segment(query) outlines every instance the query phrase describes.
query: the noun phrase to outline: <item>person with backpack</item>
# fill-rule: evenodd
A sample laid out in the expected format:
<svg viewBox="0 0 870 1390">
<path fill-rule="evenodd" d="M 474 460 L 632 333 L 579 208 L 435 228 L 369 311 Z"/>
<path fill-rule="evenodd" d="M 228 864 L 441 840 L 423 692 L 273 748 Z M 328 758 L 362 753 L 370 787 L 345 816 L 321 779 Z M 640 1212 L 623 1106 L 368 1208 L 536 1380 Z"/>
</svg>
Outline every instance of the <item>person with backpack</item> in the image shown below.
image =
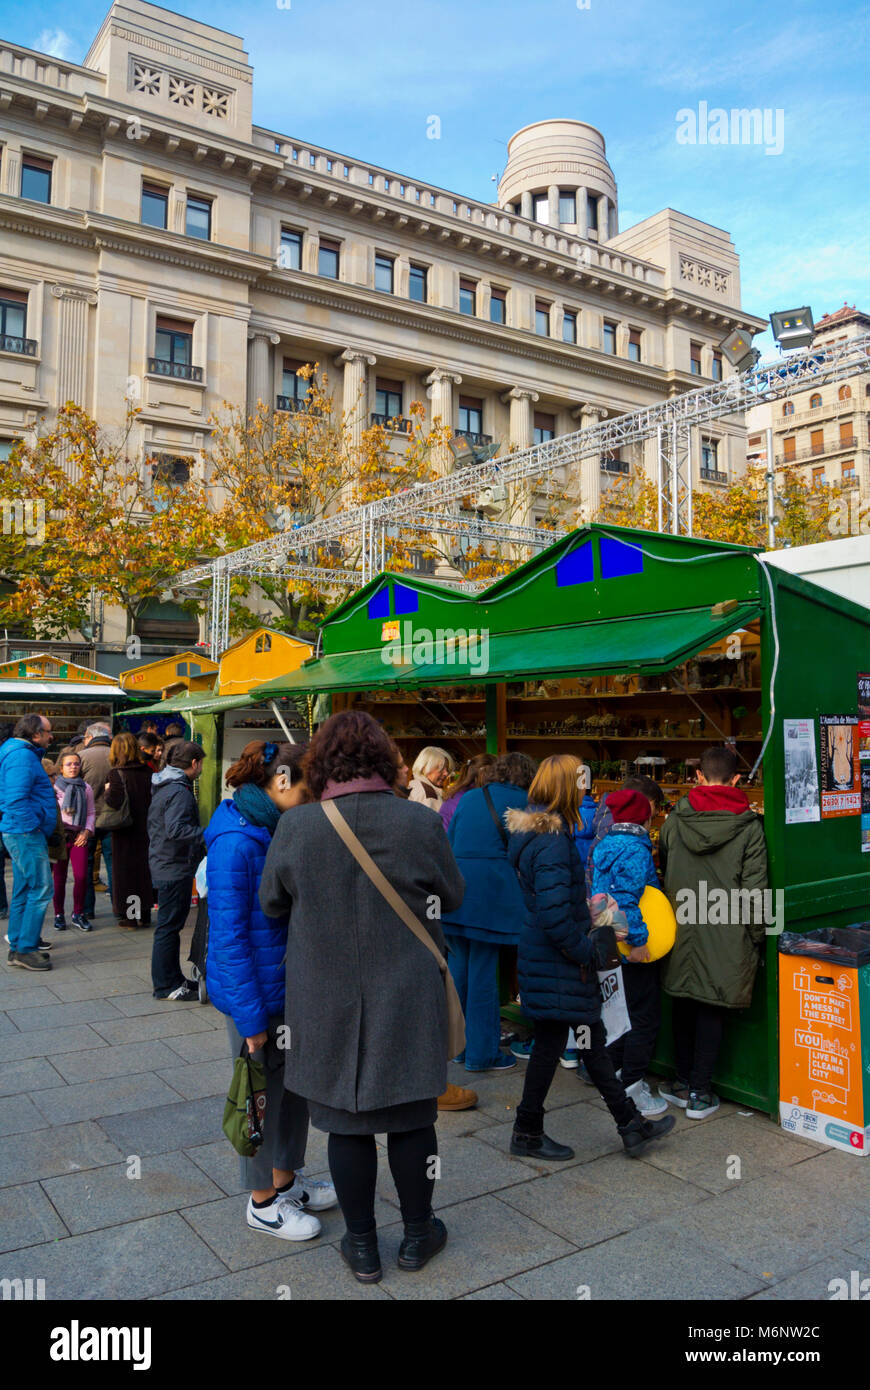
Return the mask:
<svg viewBox="0 0 870 1390">
<path fill-rule="evenodd" d="M 158 918 L 152 945 L 152 981 L 154 998 L 186 1002 L 198 1001 L 199 993 L 196 983 L 183 975 L 180 962 L 180 934 L 186 923 L 191 904 L 194 877 L 197 867 L 206 850 L 193 783 L 200 775 L 205 754 L 199 745 L 180 738 L 170 748 L 165 769 L 152 776 L 152 797 L 147 817 L 148 859 L 152 884 L 159 894 Z"/>
<path fill-rule="evenodd" d="M 301 768 L 305 746 L 255 740 L 248 743 L 225 775 L 233 796 L 220 802 L 206 829 L 206 879 L 209 920 L 206 980 L 210 1002 L 226 1017 L 232 1058 L 238 1057 L 243 1047 L 263 1064 L 267 1081 L 262 1144 L 253 1157 L 241 1159 L 242 1181 L 251 1192 L 246 1213 L 247 1226 L 283 1240 L 311 1240 L 322 1231 L 316 1213 L 338 1204 L 332 1183 L 302 1178 L 309 1127 L 307 1102 L 283 1086 L 284 1055 L 281 1047 L 285 992 L 284 961 L 287 948 L 288 914 L 269 918 L 260 907 L 258 891 L 268 848 L 281 816 L 308 799 Z"/>
</svg>

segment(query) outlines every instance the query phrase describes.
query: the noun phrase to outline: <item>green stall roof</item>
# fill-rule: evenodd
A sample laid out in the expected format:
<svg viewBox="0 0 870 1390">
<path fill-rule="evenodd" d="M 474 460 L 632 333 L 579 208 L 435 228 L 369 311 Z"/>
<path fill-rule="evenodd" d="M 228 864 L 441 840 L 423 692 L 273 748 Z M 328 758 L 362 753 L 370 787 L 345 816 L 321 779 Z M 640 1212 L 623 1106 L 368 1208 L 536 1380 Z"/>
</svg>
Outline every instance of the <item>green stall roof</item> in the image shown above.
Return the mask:
<svg viewBox="0 0 870 1390">
<path fill-rule="evenodd" d="M 416 676 L 416 668 L 411 664 L 398 666 L 383 662 L 380 649 L 338 653 L 308 662 L 296 670 L 253 688 L 250 698 L 260 701 L 306 692 L 351 691 L 364 691 L 379 688 L 391 688 L 408 683 L 407 678 Z"/>
<path fill-rule="evenodd" d="M 137 706 L 128 712 L 143 715 L 178 713 L 218 713 L 226 710 L 247 706 L 257 702 L 249 695 L 238 695 L 216 696 L 208 692 L 187 692 L 144 706 Z"/>
</svg>

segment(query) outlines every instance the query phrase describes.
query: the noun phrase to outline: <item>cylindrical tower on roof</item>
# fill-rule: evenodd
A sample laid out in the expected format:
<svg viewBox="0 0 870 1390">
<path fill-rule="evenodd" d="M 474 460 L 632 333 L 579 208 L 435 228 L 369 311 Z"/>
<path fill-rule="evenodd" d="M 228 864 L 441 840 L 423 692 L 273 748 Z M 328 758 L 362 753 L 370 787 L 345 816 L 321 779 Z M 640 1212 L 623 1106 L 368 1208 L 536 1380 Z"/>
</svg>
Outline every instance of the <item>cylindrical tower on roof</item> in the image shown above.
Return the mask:
<svg viewBox="0 0 870 1390">
<path fill-rule="evenodd" d="M 498 202 L 502 209 L 569 233 L 604 242 L 618 232 L 618 199 L 616 182 L 606 157 L 604 137 L 598 130 L 584 122 L 568 119 L 538 121 L 521 129 L 508 141 L 508 161 L 499 183 Z"/>
</svg>

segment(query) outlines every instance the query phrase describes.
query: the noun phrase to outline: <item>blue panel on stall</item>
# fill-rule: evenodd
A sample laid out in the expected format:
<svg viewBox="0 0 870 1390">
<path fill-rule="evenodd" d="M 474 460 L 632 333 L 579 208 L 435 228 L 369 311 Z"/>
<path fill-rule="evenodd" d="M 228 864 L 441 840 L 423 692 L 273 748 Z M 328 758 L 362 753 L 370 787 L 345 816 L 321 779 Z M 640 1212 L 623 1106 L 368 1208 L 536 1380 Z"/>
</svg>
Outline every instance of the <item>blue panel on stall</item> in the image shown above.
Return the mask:
<svg viewBox="0 0 870 1390">
<path fill-rule="evenodd" d="M 417 591 L 399 583 L 394 583 L 393 589 L 394 597 L 394 612 L 395 616 L 417 612 L 419 608 L 419 596 Z"/>
<path fill-rule="evenodd" d="M 638 547 L 603 535 L 600 540 L 601 579 L 629 576 L 643 572 L 643 553 Z"/>
<path fill-rule="evenodd" d="M 556 579 L 557 587 L 564 587 L 592 581 L 594 577 L 592 541 L 586 541 L 580 546 L 566 554 L 556 564 Z"/>
<path fill-rule="evenodd" d="M 368 619 L 382 619 L 390 617 L 389 594 L 389 586 L 386 581 L 382 588 L 368 600 Z"/>
</svg>

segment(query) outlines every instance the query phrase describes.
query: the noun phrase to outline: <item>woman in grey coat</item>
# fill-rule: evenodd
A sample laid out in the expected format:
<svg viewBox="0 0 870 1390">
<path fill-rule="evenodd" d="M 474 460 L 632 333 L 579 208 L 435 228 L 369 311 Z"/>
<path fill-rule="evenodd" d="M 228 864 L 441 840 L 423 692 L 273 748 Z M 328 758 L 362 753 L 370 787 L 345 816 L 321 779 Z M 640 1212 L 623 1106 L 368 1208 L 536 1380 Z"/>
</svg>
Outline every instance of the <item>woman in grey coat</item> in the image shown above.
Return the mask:
<svg viewBox="0 0 870 1390">
<path fill-rule="evenodd" d="M 320 801 L 335 800 L 338 810 L 388 880 L 425 927 L 443 956 L 446 949 L 439 918 L 460 905 L 465 887 L 438 816 L 392 794 L 397 772 L 396 751 L 381 727 L 368 714 L 348 710 L 329 719 L 316 733 L 306 758 L 305 779 L 316 801 L 281 819 L 267 854 L 259 894 L 264 913 L 278 918 L 289 914 L 286 978 L 285 1088 L 307 1099 L 312 1124 L 329 1134 L 329 1167 L 347 1227 L 341 1252 L 360 1282 L 375 1282 L 382 1276 L 373 1208 L 378 1167 L 374 1134 L 387 1133 L 389 1161 L 406 1227 L 399 1258 L 400 1268 L 419 1269 L 445 1244 L 446 1228 L 432 1215 L 437 1099 L 446 1088 L 447 1022 L 445 987 L 435 958 L 387 903 L 330 824 Z"/>
</svg>

